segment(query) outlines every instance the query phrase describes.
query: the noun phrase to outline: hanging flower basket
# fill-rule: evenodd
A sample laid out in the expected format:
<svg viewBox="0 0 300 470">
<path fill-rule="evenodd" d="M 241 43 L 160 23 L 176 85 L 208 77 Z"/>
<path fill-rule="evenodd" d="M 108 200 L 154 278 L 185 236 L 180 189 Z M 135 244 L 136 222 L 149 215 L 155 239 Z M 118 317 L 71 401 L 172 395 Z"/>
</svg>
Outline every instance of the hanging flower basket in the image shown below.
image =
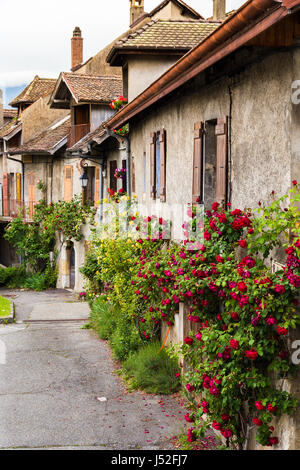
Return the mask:
<svg viewBox="0 0 300 470">
<path fill-rule="evenodd" d="M 126 177 L 126 169 L 124 168 L 119 168 L 121 169 L 116 169 L 114 175 L 115 178 L 124 180 Z"/>
</svg>

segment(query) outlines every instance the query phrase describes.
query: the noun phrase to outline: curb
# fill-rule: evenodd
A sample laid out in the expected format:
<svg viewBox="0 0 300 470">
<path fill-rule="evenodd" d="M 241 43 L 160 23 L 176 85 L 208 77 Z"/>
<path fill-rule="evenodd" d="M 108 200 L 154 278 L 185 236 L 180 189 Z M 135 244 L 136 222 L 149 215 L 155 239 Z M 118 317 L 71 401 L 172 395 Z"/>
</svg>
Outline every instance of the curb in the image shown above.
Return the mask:
<svg viewBox="0 0 300 470">
<path fill-rule="evenodd" d="M 15 318 L 15 305 L 13 301 L 9 301 L 11 302 L 11 306 L 10 315 L 6 317 L 1 317 L 0 320 L 0 324 L 9 324 L 14 322 Z"/>
</svg>

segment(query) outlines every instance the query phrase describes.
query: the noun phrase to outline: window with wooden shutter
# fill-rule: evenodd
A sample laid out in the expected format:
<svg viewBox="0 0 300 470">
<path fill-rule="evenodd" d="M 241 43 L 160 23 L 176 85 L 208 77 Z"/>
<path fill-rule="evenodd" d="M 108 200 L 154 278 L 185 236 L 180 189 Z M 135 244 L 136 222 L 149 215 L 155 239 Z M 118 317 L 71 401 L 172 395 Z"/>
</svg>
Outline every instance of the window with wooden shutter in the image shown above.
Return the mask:
<svg viewBox="0 0 300 470">
<path fill-rule="evenodd" d="M 156 164 L 155 166 L 156 154 L 156 135 L 155 133 L 151 133 L 150 138 L 150 194 L 151 198 L 155 199 L 155 176 L 156 170 L 155 172 Z"/>
<path fill-rule="evenodd" d="M 160 132 L 159 136 L 160 148 L 160 201 L 162 202 L 166 202 L 166 132 L 163 128 Z"/>
<path fill-rule="evenodd" d="M 110 184 L 109 188 L 116 192 L 117 190 L 117 180 L 115 176 L 115 171 L 117 168 L 117 160 L 115 160 L 110 162 L 110 180 L 109 184 Z"/>
<path fill-rule="evenodd" d="M 94 201 L 95 205 L 98 205 L 100 197 L 100 167 L 96 167 L 95 170 L 95 196 Z"/>
<path fill-rule="evenodd" d="M 228 119 L 225 115 L 225 117 L 218 118 L 217 123 L 215 130 L 216 137 L 217 141 L 216 160 L 216 186 L 215 197 L 216 201 L 222 204 L 225 206 L 227 199 L 227 168 L 228 138 Z"/>
<path fill-rule="evenodd" d="M 69 165 L 64 167 L 64 199 L 66 202 L 70 202 L 72 200 L 73 194 L 73 167 Z"/>
<path fill-rule="evenodd" d="M 195 205 L 195 203 L 203 202 L 204 195 L 203 192 L 203 132 L 204 126 L 202 122 L 194 123 L 194 134 L 193 141 L 194 139 L 193 150 L 193 180 L 192 197 L 192 201 Z"/>
</svg>

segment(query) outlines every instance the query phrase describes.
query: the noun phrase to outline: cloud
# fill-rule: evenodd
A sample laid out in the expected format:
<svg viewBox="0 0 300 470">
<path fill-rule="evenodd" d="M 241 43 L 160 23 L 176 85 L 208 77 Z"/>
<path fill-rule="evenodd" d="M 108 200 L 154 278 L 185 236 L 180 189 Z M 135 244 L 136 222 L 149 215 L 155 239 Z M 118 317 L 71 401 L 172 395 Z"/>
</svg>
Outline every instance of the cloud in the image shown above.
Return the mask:
<svg viewBox="0 0 300 470">
<path fill-rule="evenodd" d="M 51 78 L 56 78 L 56 73 L 51 72 L 47 71 L 40 71 L 36 70 L 21 71 L 3 72 L 5 73 L 0 72 L 0 88 L 4 89 L 10 87 L 15 87 L 30 83 L 35 76 L 35 75 L 39 75 L 40 77 Z"/>
</svg>

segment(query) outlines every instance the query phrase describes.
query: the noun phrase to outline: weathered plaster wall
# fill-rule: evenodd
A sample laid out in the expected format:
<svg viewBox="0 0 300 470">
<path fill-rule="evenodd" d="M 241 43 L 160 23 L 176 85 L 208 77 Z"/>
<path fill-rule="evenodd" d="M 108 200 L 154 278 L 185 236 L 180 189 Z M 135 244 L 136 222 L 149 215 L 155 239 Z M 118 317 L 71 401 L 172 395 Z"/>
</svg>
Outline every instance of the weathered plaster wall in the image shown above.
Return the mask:
<svg viewBox="0 0 300 470">
<path fill-rule="evenodd" d="M 291 91 L 293 53 L 283 53 L 271 57 L 246 69 L 232 87 L 232 147 L 231 151 L 232 167 L 231 181 L 232 185 L 232 202 L 234 207 L 256 207 L 258 200 L 268 200 L 270 192 L 274 189 L 279 196 L 285 193 L 291 186 Z M 150 148 L 149 141 L 150 133 L 165 127 L 167 138 L 166 190 L 168 203 L 191 202 L 192 194 L 193 126 L 195 122 L 213 119 L 230 114 L 229 80 L 225 78 L 210 86 L 202 87 L 199 79 L 189 89 L 181 90 L 179 94 L 166 104 L 157 107 L 132 123 L 130 136 L 131 142 L 131 153 L 135 157 L 136 173 L 136 186 L 139 199 L 143 199 L 142 180 L 143 170 L 142 155 L 146 152 L 147 167 L 146 172 L 147 186 L 145 199 L 150 204 Z M 299 132 L 296 125 L 295 136 Z"/>
<path fill-rule="evenodd" d="M 162 55 L 135 56 L 128 56 L 128 100 L 131 101 L 143 91 L 178 60 L 179 56 L 173 55 Z"/>
<path fill-rule="evenodd" d="M 51 94 L 48 94 L 38 100 L 26 109 L 22 114 L 22 142 L 25 143 L 27 142 L 36 135 L 37 135 L 44 130 L 53 123 L 62 119 L 69 114 L 69 110 L 53 109 L 49 107 L 48 102 Z"/>
</svg>

